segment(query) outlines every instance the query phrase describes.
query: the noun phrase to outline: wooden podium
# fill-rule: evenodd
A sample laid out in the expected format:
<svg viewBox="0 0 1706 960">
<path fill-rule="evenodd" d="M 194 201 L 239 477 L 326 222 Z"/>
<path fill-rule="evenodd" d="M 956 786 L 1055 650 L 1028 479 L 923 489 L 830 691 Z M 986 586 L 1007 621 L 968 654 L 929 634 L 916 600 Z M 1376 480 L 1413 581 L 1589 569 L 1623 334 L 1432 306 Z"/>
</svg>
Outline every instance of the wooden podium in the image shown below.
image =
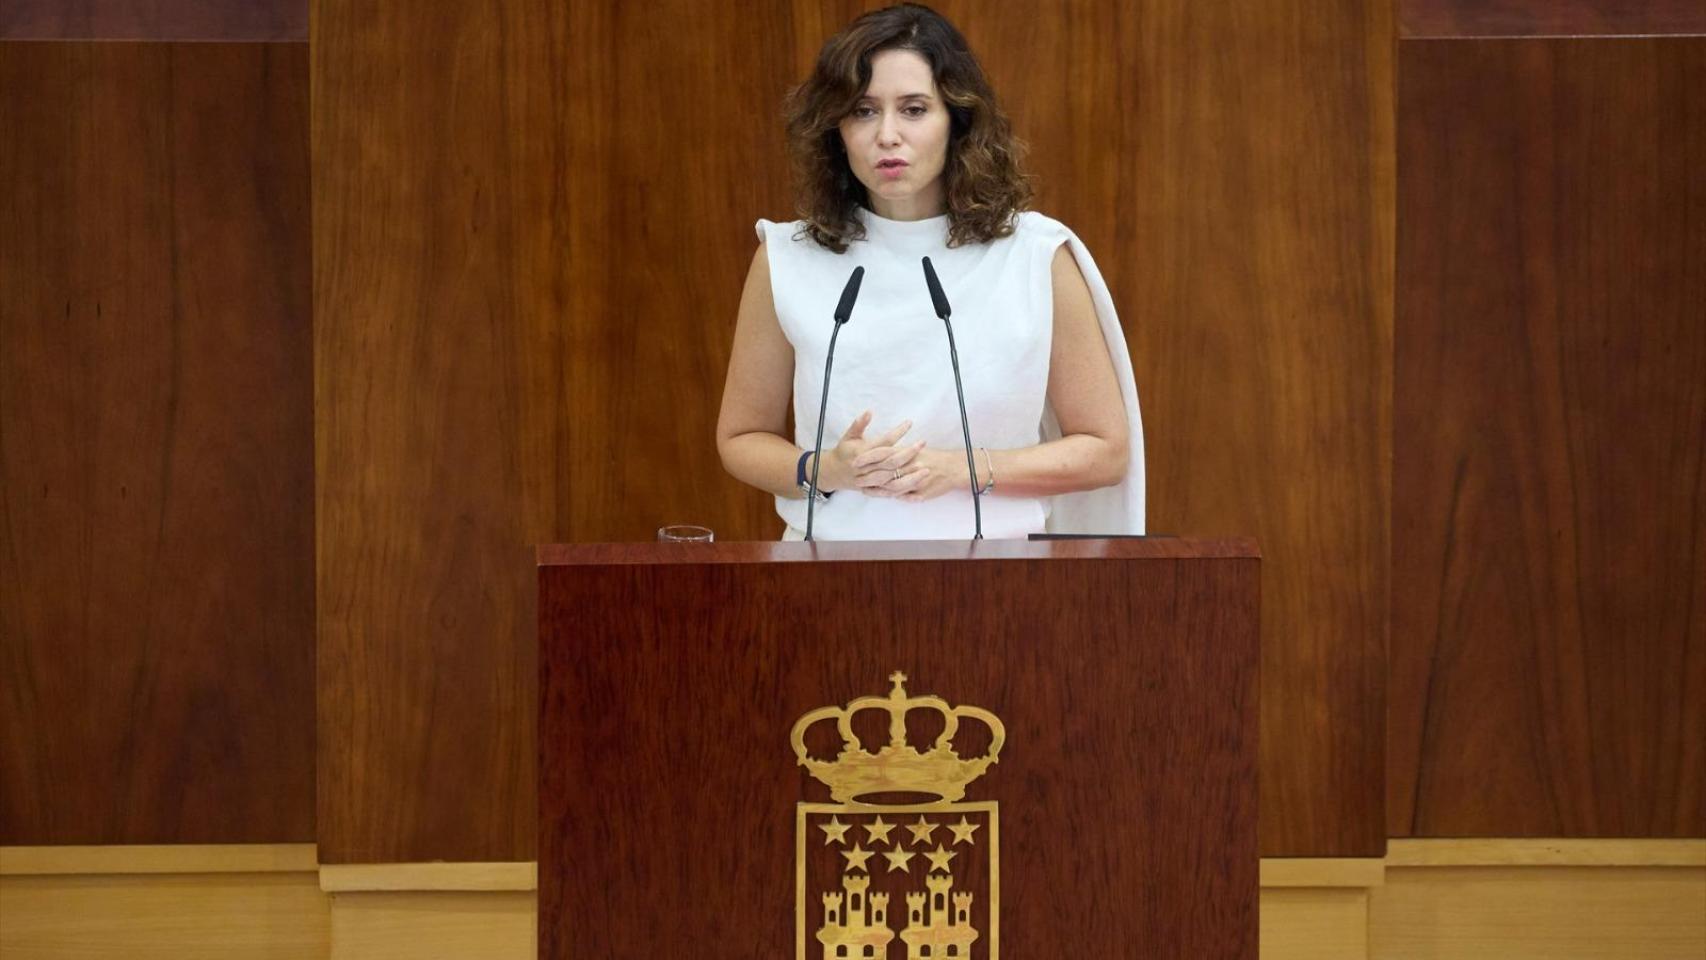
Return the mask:
<svg viewBox="0 0 1706 960">
<path fill-rule="evenodd" d="M 542 957 L 560 960 L 619 958 L 963 957 L 1050 960 L 1054 958 L 1255 958 L 1258 885 L 1256 778 L 1259 561 L 1253 541 L 1157 540 L 557 545 L 539 549 L 540 695 L 539 939 Z"/>
</svg>

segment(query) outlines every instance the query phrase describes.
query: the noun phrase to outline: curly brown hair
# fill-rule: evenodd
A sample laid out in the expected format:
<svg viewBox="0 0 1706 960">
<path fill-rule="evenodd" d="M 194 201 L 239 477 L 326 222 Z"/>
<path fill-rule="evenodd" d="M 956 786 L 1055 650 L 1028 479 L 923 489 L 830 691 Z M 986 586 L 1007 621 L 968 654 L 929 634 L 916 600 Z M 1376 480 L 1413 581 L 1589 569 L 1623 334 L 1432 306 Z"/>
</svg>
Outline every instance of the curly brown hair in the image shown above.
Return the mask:
<svg viewBox="0 0 1706 960">
<path fill-rule="evenodd" d="M 979 63 L 956 28 L 935 11 L 916 3 L 904 3 L 860 16 L 824 44 L 811 76 L 787 94 L 785 109 L 787 138 L 804 232 L 822 246 L 843 254 L 849 241 L 862 238 L 865 230 L 855 217 L 859 207 L 867 202 L 867 191 L 853 174 L 838 128 L 871 82 L 873 55 L 888 50 L 913 50 L 927 61 L 951 117 L 948 156 L 944 171 L 950 247 L 985 242 L 1012 234 L 1017 213 L 1027 208 L 1033 194 L 1029 179 L 1020 167 L 1023 146 L 1014 136 Z"/>
</svg>

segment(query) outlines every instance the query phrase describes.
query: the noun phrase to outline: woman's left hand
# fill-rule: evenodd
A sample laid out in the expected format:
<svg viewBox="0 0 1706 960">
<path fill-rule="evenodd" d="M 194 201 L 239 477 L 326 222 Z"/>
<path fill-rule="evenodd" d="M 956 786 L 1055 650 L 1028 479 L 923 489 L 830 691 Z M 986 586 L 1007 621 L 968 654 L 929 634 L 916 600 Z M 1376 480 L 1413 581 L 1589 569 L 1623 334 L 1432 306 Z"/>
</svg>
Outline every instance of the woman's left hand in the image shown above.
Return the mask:
<svg viewBox="0 0 1706 960">
<path fill-rule="evenodd" d="M 970 492 L 970 487 L 965 454 L 963 448 L 939 449 L 926 447 L 918 453 L 910 469 L 921 474 L 918 478 L 908 475 L 903 479 L 914 481 L 910 489 L 895 495 L 900 499 L 909 502 L 919 502 L 933 499 L 956 489 Z"/>
</svg>

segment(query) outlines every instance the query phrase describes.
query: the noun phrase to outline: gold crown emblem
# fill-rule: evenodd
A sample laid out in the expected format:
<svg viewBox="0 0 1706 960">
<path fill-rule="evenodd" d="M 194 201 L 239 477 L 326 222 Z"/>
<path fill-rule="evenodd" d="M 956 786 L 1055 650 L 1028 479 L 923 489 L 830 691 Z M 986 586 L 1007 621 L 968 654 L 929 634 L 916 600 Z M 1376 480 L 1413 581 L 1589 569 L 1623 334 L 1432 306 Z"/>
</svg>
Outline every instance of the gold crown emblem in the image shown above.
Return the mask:
<svg viewBox="0 0 1706 960">
<path fill-rule="evenodd" d="M 793 727 L 790 741 L 800 762 L 814 777 L 830 787 L 833 800 L 844 803 L 857 802 L 859 798 L 884 793 L 926 794 L 951 803 L 964 797 L 966 786 L 985 772 L 989 765 L 996 762 L 1005 738 L 1004 724 L 989 711 L 969 706 L 953 707 L 937 696 L 908 696 L 904 687 L 906 676 L 898 671 L 889 677 L 894 686 L 886 697 L 871 696 L 855 699 L 844 708 L 831 706 L 818 708 L 802 716 Z M 890 715 L 890 742 L 874 754 L 866 750 L 852 728 L 852 716 L 866 709 L 886 710 Z M 907 743 L 905 717 L 913 709 L 937 711 L 946 724 L 929 751 L 922 753 Z M 834 761 L 812 759 L 803 741 L 806 730 L 818 721 L 834 718 L 842 740 L 842 750 Z M 985 755 L 961 760 L 951 743 L 963 719 L 975 719 L 988 727 L 993 737 Z"/>
</svg>

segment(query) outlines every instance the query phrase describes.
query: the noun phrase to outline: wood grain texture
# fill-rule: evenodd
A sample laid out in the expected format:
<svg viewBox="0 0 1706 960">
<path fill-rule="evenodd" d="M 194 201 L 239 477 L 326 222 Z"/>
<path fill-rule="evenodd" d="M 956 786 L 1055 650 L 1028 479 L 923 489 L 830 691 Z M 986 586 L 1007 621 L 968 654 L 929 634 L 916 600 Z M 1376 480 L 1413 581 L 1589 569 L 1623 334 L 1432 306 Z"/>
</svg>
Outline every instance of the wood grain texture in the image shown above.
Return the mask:
<svg viewBox="0 0 1706 960">
<path fill-rule="evenodd" d="M 331 859 L 531 858 L 531 719 L 512 710 L 530 676 L 532 603 L 522 557 L 533 542 L 649 540 L 662 522 L 703 522 L 725 539 L 773 539 L 781 530 L 768 498 L 728 479 L 717 465 L 713 424 L 755 218 L 791 215 L 778 105 L 830 34 L 871 3 L 770 0 L 731 12 L 681 0 L 651 6 L 507 0 L 488 10 L 322 4 L 314 20 L 318 417 L 323 724 L 323 854 Z M 1382 842 L 1382 655 L 1386 615 L 1387 431 L 1390 378 L 1390 11 L 1372 0 L 1295 0 L 1237 12 L 1177 0 L 1147 7 L 1061 0 L 1020 16 L 988 5 L 949 3 L 1032 146 L 1042 209 L 1078 229 L 1111 282 L 1134 350 L 1149 432 L 1151 529 L 1209 534 L 1254 533 L 1270 546 L 1264 675 L 1264 852 L 1289 855 L 1379 855 Z M 462 764 L 497 793 L 477 797 L 429 780 Z M 365 699 L 363 690 L 396 688 L 396 698 Z"/>
<path fill-rule="evenodd" d="M 330 953 L 329 903 L 311 871 L 299 873 L 208 874 L 0 877 L 0 954 L 11 960 L 321 960 Z"/>
<path fill-rule="evenodd" d="M 311 873 L 319 869 L 314 843 L 291 844 L 223 844 L 217 845 L 171 844 L 147 845 L 140 844 L 106 845 L 0 846 L 0 876 L 27 875 L 262 873 Z"/>
<path fill-rule="evenodd" d="M 531 859 L 533 829 L 533 612 L 529 545 L 559 537 L 570 468 L 567 357 L 578 351 L 565 292 L 565 167 L 569 134 L 561 71 L 570 47 L 556 4 L 509 3 L 491 7 L 327 3 L 317 7 L 311 69 L 318 94 L 313 123 L 318 581 L 320 851 L 324 863 Z"/>
<path fill-rule="evenodd" d="M 486 960 L 536 960 L 536 895 L 531 892 L 401 892 L 339 894 L 331 899 L 330 917 L 331 941 L 330 960 L 462 960 L 473 956 Z"/>
<path fill-rule="evenodd" d="M 213 843 L 313 840 L 313 506 L 306 51 L 302 45 L 156 45 L 0 42 L 0 409 L 0 844 Z"/>
<path fill-rule="evenodd" d="M 742 283 L 757 245 L 754 224 L 759 217 L 789 220 L 790 198 L 779 108 L 785 89 L 807 73 L 816 50 L 796 51 L 797 41 L 822 29 L 813 5 L 772 0 L 730 8 L 689 0 L 668 0 L 646 5 L 600 0 L 572 5 L 569 33 L 577 55 L 566 60 L 569 140 L 562 184 L 568 199 L 565 321 L 571 341 L 561 413 L 574 419 L 563 452 L 568 493 L 561 541 L 652 540 L 659 525 L 681 522 L 707 525 L 729 540 L 774 539 L 783 531 L 770 496 L 739 484 L 722 471 L 715 443 L 715 427 Z"/>
<path fill-rule="evenodd" d="M 1383 851 L 1384 648 L 1387 622 L 1392 232 L 1391 14 L 1387 4 L 1360 0 L 1290 0 L 1255 5 L 1058 3 L 1031 17 L 983 4 L 948 4 L 1012 109 L 1018 131 L 1031 145 L 1041 208 L 1083 236 L 1112 289 L 1132 353 L 1144 413 L 1149 479 L 1149 530 L 1174 533 L 1255 535 L 1263 548 L 1262 849 L 1265 856 L 1379 856 Z"/>
<path fill-rule="evenodd" d="M 1392 868 L 1384 886 L 1370 891 L 1369 925 L 1371 956 L 1387 960 L 1575 960 L 1680 960 L 1706 955 L 1706 868 L 1628 867 L 1481 867 L 1473 868 Z"/>
<path fill-rule="evenodd" d="M 305 41 L 308 34 L 308 0 L 0 0 L 0 39 L 61 40 L 130 40 Z"/>
<path fill-rule="evenodd" d="M 1259 4 L 1049 2 L 1029 4 L 1026 16 L 997 5 L 952 0 L 932 5 L 961 27 L 1029 146 L 1040 208 L 1082 236 L 1112 290 L 1131 351 L 1145 420 L 1150 531 L 1197 534 L 1253 534 L 1264 547 L 1262 845 L 1266 856 L 1379 856 L 1383 851 L 1384 662 L 1387 619 L 1393 236 L 1393 13 L 1384 0 L 1290 0 Z M 885 2 L 822 3 L 822 38 L 862 11 Z"/>
<path fill-rule="evenodd" d="M 829 798 L 797 763 L 787 741 L 795 720 L 816 707 L 887 693 L 892 670 L 906 671 L 909 691 L 990 709 L 1007 728 L 999 763 L 970 787 L 966 799 L 1000 803 L 1001 941 L 1005 956 L 1046 956 L 1067 942 L 1084 955 L 1118 956 L 1140 943 L 1157 955 L 1254 958 L 1257 944 L 1256 697 L 1259 565 L 1255 559 L 1050 559 L 1048 545 L 1034 545 L 1031 559 L 903 560 L 874 543 L 863 559 L 809 563 L 576 564 L 541 567 L 541 956 L 678 956 L 737 941 L 743 955 L 788 956 L 794 940 L 794 804 Z"/>
<path fill-rule="evenodd" d="M 738 15 L 684 0 L 658 6 L 516 0 L 490 9 L 323 4 L 315 18 L 314 74 L 324 108 L 315 113 L 318 396 L 322 704 L 322 853 L 328 862 L 533 859 L 533 543 L 649 539 L 664 522 L 704 522 L 725 538 L 776 538 L 782 529 L 769 497 L 735 483 L 718 466 L 713 426 L 745 265 L 756 245 L 752 221 L 787 208 L 786 170 L 776 106 L 796 67 L 794 51 L 750 42 L 790 28 L 786 5 L 757 6 Z M 657 97 L 658 89 L 697 91 L 691 96 Z"/>
<path fill-rule="evenodd" d="M 1270 889 L 1264 885 L 1261 894 L 1260 955 L 1267 960 L 1369 960 L 1368 908 L 1369 891 L 1365 889 L 1330 889 L 1314 888 Z"/>
<path fill-rule="evenodd" d="M 1578 839 L 1556 838 L 1534 839 L 1453 839 L 1394 839 L 1389 845 L 1387 864 L 1391 867 L 1558 866 L 1650 866 L 1706 868 L 1706 839 Z"/>
<path fill-rule="evenodd" d="M 537 870 L 534 862 L 503 861 L 494 863 L 448 862 L 394 864 L 325 864 L 320 867 L 320 886 L 327 892 L 384 892 L 407 891 L 431 892 L 452 891 L 532 891 L 537 889 Z"/>
<path fill-rule="evenodd" d="M 1697 0 L 1398 0 L 1400 38 L 1461 38 L 1562 36 L 1595 37 L 1706 34 L 1706 5 Z"/>
<path fill-rule="evenodd" d="M 772 541 L 692 543 L 552 544 L 539 546 L 537 555 L 540 566 L 564 564 L 743 564 L 871 561 L 876 562 L 1052 558 L 1061 559 L 1215 559 L 1260 557 L 1259 547 L 1252 538 L 1198 539 L 1154 536 L 1128 539 L 1076 538 L 1058 540 L 910 541 L 823 541 L 810 543 Z"/>
<path fill-rule="evenodd" d="M 1706 837 L 1706 487 L 1706 170 L 1706 38 L 1661 40 L 1406 42 L 1402 52 L 1400 234 L 1394 484 L 1393 615 L 1388 824 L 1392 836 Z"/>
</svg>

